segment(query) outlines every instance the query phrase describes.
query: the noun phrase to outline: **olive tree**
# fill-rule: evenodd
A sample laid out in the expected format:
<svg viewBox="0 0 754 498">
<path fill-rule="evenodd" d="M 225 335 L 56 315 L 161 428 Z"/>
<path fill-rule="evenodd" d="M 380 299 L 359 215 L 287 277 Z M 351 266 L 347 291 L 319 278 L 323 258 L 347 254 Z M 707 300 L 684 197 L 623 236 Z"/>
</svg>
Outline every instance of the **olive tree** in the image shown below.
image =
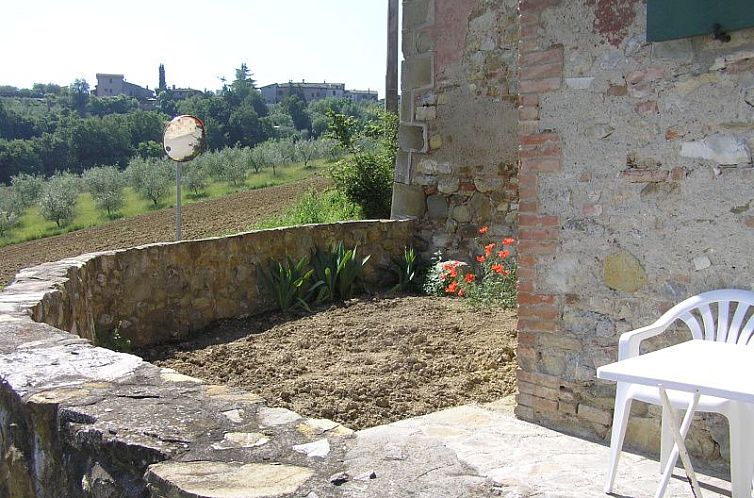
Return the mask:
<svg viewBox="0 0 754 498">
<path fill-rule="evenodd" d="M 154 206 L 158 206 L 160 200 L 168 194 L 171 188 L 175 175 L 174 168 L 170 162 L 165 160 L 134 158 L 129 163 L 126 172 L 130 184 L 139 195 L 152 201 Z"/>
<path fill-rule="evenodd" d="M 58 227 L 62 227 L 73 219 L 75 206 L 78 196 L 78 189 L 79 183 L 77 177 L 69 172 L 64 173 L 57 173 L 48 179 L 44 184 L 39 201 L 40 211 L 41 215 L 46 219 L 55 222 Z"/>
<path fill-rule="evenodd" d="M 44 178 L 40 176 L 21 173 L 11 177 L 11 183 L 13 195 L 19 209 L 24 209 L 30 207 L 39 199 L 44 183 Z"/>
<path fill-rule="evenodd" d="M 112 217 L 114 212 L 120 209 L 124 203 L 124 194 L 123 189 L 125 185 L 125 180 L 119 170 L 114 166 L 106 166 L 92 168 L 84 172 L 82 179 L 86 189 L 91 194 L 98 209 L 105 210 L 108 216 Z"/>
</svg>

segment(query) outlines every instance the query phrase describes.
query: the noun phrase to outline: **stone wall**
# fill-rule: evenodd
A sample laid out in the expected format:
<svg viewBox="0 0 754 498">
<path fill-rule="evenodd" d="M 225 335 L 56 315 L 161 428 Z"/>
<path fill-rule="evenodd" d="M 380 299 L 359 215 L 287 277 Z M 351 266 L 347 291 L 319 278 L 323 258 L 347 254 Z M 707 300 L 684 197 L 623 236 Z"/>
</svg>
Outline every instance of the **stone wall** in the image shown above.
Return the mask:
<svg viewBox="0 0 754 498">
<path fill-rule="evenodd" d="M 90 255 L 43 265 L 20 272 L 15 281 L 4 293 L 8 296 L 17 292 L 38 297 L 34 290 L 42 282 L 56 281 L 58 291 L 44 294 L 33 308 L 34 319 L 87 338 L 106 337 L 116 330 L 137 347 L 180 339 L 216 320 L 253 314 L 272 309 L 273 303 L 259 272 L 271 259 L 282 260 L 288 255 L 295 259 L 311 254 L 315 247 L 331 247 L 342 240 L 348 248 L 358 243 L 360 255 L 372 254 L 365 276 L 368 285 L 383 285 L 392 258 L 402 256 L 404 247 L 413 244 L 414 225 L 410 222 L 348 222 L 325 225 L 314 225 L 258 231 L 231 236 L 175 243 L 156 244 Z"/>
<path fill-rule="evenodd" d="M 371 253 L 369 281 L 378 284 L 391 257 L 401 255 L 415 230 L 412 222 L 371 221 L 297 227 L 247 233 L 229 237 L 155 245 L 78 257 L 24 270 L 0 294 L 0 496 L 18 498 L 183 498 L 207 496 L 342 496 L 333 479 L 345 471 L 344 461 L 352 431 L 326 419 L 307 419 L 289 410 L 266 407 L 262 398 L 241 390 L 215 385 L 143 362 L 141 358 L 93 346 L 84 337 L 110 330 L 106 326 L 120 322 L 123 333 L 141 345 L 174 339 L 213 320 L 269 309 L 270 301 L 258 284 L 256 269 L 270 257 L 306 255 L 313 247 L 343 240 L 348 246 L 358 242 L 362 254 Z"/>
<path fill-rule="evenodd" d="M 516 2 L 512 0 L 403 0 L 403 55 L 401 102 L 400 149 L 397 161 L 392 218 L 415 217 L 421 221 L 419 235 L 426 243 L 427 254 L 440 249 L 448 256 L 469 258 L 471 241 L 480 225 L 490 225 L 492 235 L 512 234 L 517 209 L 518 197 L 516 155 L 516 70 L 517 37 Z"/>
<path fill-rule="evenodd" d="M 614 386 L 595 380 L 596 367 L 617 359 L 617 339 L 621 333 L 652 322 L 674 303 L 705 290 L 729 287 L 754 288 L 754 172 L 751 155 L 754 136 L 754 30 L 735 31 L 729 44 L 705 36 L 658 43 L 645 42 L 646 4 L 638 0 L 521 0 L 519 144 L 520 153 L 519 258 L 519 391 L 517 413 L 522 418 L 587 436 L 605 438 L 611 421 Z M 657 452 L 659 426 L 655 410 L 638 406 L 629 426 L 628 445 Z M 692 451 L 708 459 L 727 454 L 725 428 L 703 416 L 704 423 L 692 438 Z"/>
</svg>

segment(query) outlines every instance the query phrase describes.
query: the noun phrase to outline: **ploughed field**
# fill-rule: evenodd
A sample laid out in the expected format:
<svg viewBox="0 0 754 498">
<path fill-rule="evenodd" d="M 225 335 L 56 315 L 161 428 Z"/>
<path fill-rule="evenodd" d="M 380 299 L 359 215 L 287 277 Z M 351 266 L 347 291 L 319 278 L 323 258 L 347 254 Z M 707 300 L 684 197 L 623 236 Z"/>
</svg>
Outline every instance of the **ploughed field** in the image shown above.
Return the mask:
<svg viewBox="0 0 754 498">
<path fill-rule="evenodd" d="M 144 244 L 175 240 L 175 209 L 164 209 L 146 215 L 114 221 L 105 225 L 83 229 L 65 234 L 7 246 L 0 247 L 0 286 L 8 284 L 20 269 L 45 262 L 58 260 L 86 253 L 131 247 Z M 222 235 L 246 230 L 255 223 L 282 214 L 304 193 L 312 188 L 323 189 L 327 181 L 320 177 L 311 177 L 304 180 L 288 184 L 243 192 L 216 199 L 182 206 L 182 235 L 184 239 L 191 239 Z"/>
<path fill-rule="evenodd" d="M 506 310 L 474 311 L 457 298 L 421 296 L 362 297 L 295 316 L 274 313 L 221 322 L 198 333 L 194 339 L 180 344 L 159 346 L 139 352 L 146 360 L 210 382 L 241 387 L 264 397 L 269 406 L 289 408 L 304 416 L 328 418 L 354 429 L 361 429 L 474 401 L 489 402 L 511 393 L 515 390 L 516 349 L 515 312 Z"/>
</svg>

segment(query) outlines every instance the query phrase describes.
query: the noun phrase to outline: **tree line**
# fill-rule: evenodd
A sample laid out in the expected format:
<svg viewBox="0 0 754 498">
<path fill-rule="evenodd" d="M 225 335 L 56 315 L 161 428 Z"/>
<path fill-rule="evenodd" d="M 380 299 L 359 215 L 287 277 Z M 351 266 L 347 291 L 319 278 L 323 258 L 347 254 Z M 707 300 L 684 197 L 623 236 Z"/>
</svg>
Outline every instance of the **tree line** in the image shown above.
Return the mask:
<svg viewBox="0 0 754 498">
<path fill-rule="evenodd" d="M 125 96 L 99 97 L 91 95 L 88 83 L 81 78 L 64 87 L 52 84 L 35 84 L 30 90 L 0 85 L 0 183 L 9 183 L 14 175 L 24 174 L 49 177 L 59 170 L 79 174 L 97 165 L 108 164 L 124 170 L 135 156 L 142 159 L 162 156 L 161 140 L 164 124 L 172 115 L 194 114 L 206 123 L 208 150 L 217 150 L 232 147 L 253 147 L 268 140 L 320 138 L 329 127 L 328 111 L 353 117 L 359 123 L 366 124 L 379 121 L 379 108 L 373 104 L 357 104 L 348 100 L 329 98 L 307 104 L 301 91 L 292 85 L 289 94 L 282 102 L 268 106 L 264 101 L 247 66 L 243 64 L 235 72 L 235 78 L 220 89 L 179 100 L 170 89 L 161 90 L 152 109 L 145 109 L 137 100 Z"/>
</svg>

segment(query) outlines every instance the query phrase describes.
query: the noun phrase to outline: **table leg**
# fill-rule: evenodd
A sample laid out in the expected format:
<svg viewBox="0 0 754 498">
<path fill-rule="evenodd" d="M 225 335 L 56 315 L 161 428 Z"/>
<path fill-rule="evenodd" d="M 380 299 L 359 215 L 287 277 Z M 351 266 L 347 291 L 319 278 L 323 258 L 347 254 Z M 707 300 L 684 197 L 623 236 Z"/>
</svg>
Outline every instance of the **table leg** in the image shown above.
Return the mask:
<svg viewBox="0 0 754 498">
<path fill-rule="evenodd" d="M 684 441 L 686 435 L 688 431 L 695 411 L 699 401 L 700 395 L 695 392 L 691 403 L 687 409 L 680 428 L 680 430 L 675 417 L 671 417 L 669 423 L 675 444 L 672 450 L 663 473 L 655 498 L 663 498 L 670 477 L 677 461 L 678 456 L 680 455 L 684 468 L 691 483 L 693 495 L 697 498 L 702 498 L 701 490 L 690 460 Z M 667 413 L 672 413 L 672 408 L 666 390 L 660 387 L 660 398 L 664 408 Z"/>
</svg>

